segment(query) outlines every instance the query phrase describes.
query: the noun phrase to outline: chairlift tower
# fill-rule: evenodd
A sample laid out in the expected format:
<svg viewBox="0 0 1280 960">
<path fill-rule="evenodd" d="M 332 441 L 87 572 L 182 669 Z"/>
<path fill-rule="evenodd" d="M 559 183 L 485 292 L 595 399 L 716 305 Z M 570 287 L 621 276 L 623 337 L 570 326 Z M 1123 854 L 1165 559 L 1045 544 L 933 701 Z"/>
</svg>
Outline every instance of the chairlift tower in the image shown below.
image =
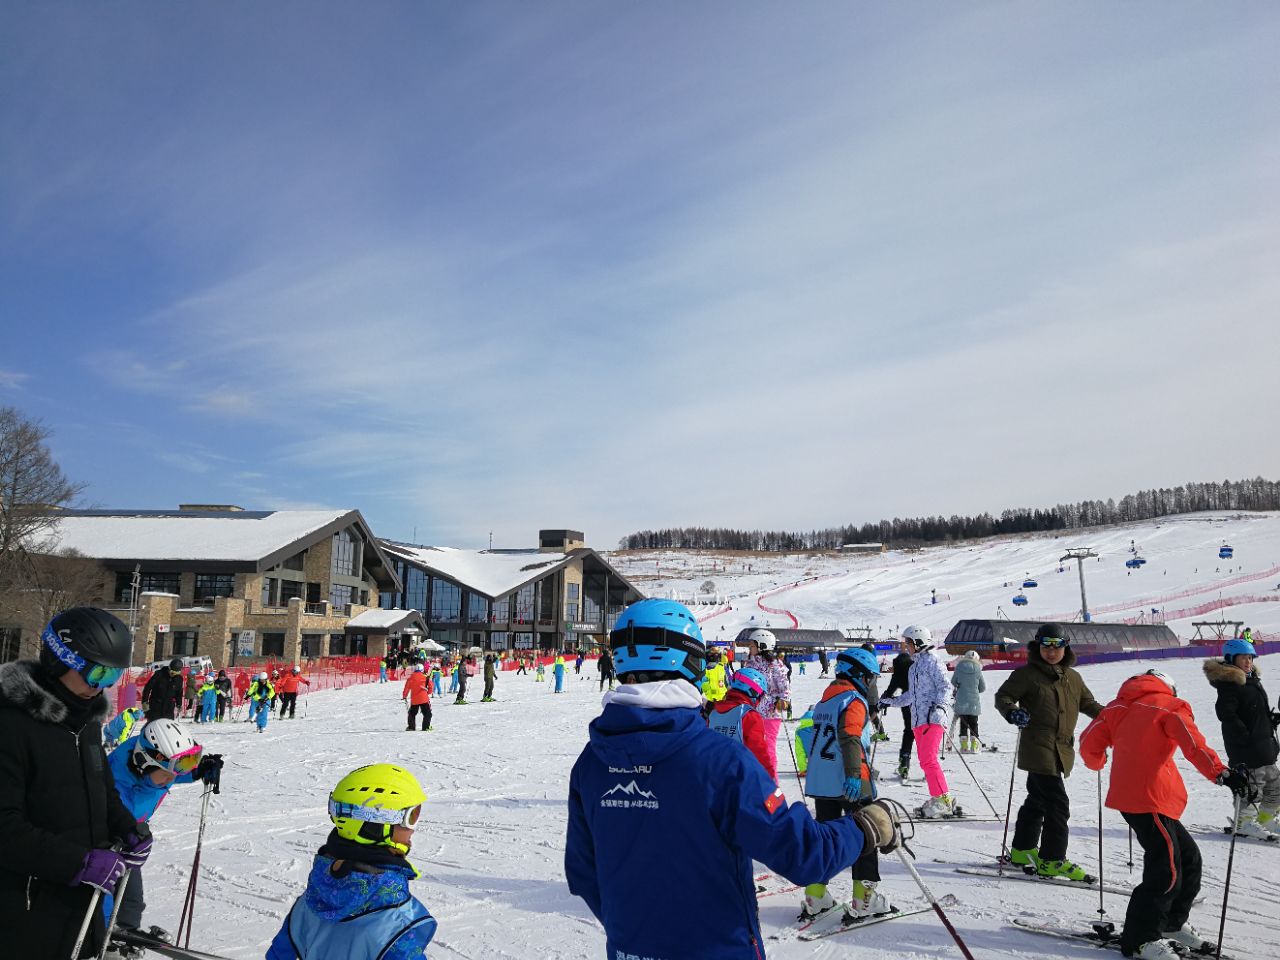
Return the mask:
<svg viewBox="0 0 1280 960">
<path fill-rule="evenodd" d="M 1087 606 L 1087 599 L 1083 566 L 1083 560 L 1089 558 L 1095 558 L 1099 556 L 1090 548 L 1069 549 L 1065 555 L 1059 559 L 1061 563 L 1074 559 L 1077 563 L 1079 576 L 1081 597 L 1081 613 L 1083 622 L 1090 622 L 1090 616 Z"/>
</svg>

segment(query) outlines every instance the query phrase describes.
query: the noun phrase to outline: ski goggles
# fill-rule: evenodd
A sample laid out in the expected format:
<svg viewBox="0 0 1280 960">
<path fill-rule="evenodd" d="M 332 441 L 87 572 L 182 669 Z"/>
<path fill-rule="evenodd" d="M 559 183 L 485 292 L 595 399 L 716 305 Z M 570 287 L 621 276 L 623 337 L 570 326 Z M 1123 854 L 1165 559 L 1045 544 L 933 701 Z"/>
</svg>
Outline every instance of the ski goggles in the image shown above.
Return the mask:
<svg viewBox="0 0 1280 960">
<path fill-rule="evenodd" d="M 113 686 L 125 672 L 125 668 L 105 666 L 88 661 L 71 649 L 59 634 L 53 630 L 51 625 L 47 625 L 42 633 L 42 641 L 62 664 L 78 673 L 87 684 L 97 689 L 102 689 Z"/>
<path fill-rule="evenodd" d="M 422 808 L 420 804 L 404 809 L 393 809 L 344 803 L 330 798 L 328 805 L 328 811 L 331 818 L 344 818 L 393 826 L 400 826 L 413 830 L 419 820 Z"/>
<path fill-rule="evenodd" d="M 176 776 L 193 772 L 198 768 L 202 758 L 202 747 L 198 744 L 171 757 L 167 757 L 155 748 L 145 746 L 140 743 L 135 753 L 140 754 L 141 766 L 144 771 L 155 769 L 163 770 Z"/>
<path fill-rule="evenodd" d="M 1053 649 L 1063 648 L 1069 645 L 1066 638 L 1054 637 L 1042 637 L 1037 642 L 1042 647 Z"/>
</svg>

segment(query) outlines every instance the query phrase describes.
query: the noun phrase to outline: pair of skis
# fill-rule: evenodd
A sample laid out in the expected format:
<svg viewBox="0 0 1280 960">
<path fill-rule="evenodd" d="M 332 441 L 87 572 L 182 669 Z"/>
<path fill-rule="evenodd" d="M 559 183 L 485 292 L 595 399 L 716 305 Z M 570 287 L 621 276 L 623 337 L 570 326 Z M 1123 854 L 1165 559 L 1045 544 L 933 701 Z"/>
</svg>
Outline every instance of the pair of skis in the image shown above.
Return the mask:
<svg viewBox="0 0 1280 960">
<path fill-rule="evenodd" d="M 1021 918 L 1015 918 L 1012 922 L 1015 927 L 1039 935 L 1088 943 L 1103 949 L 1121 950 L 1121 940 L 1113 924 L 1108 922 L 1094 922 L 1091 930 L 1083 930 L 1058 924 Z M 1181 956 L 1189 958 L 1215 956 L 1217 946 L 1206 942 L 1202 950 L 1195 950 L 1171 940 L 1174 950 Z M 1229 956 L 1224 953 L 1221 960 L 1230 960 Z"/>
<path fill-rule="evenodd" d="M 180 947 L 164 939 L 146 934 L 139 931 L 117 928 L 112 931 L 111 938 L 113 942 L 142 949 L 175 960 L 226 960 L 223 956 Z"/>
<path fill-rule="evenodd" d="M 888 913 L 851 919 L 845 903 L 840 903 L 791 931 L 770 936 L 770 940 L 782 940 L 795 939 L 810 941 L 855 931 L 885 922 L 932 912 L 935 908 L 929 903 L 916 903 L 900 908 L 896 907 Z M 957 898 L 949 894 L 937 900 L 942 907 L 953 907 L 959 904 Z"/>
</svg>

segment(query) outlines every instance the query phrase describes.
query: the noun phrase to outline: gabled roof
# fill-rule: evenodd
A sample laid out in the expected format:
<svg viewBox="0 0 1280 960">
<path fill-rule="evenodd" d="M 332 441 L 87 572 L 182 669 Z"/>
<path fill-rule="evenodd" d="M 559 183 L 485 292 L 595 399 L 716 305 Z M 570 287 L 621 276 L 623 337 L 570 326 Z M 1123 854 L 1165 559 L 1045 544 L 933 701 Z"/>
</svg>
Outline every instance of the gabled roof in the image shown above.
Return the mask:
<svg viewBox="0 0 1280 960">
<path fill-rule="evenodd" d="M 61 512 L 41 549 L 43 553 L 70 549 L 111 566 L 141 562 L 154 568 L 161 563 L 178 570 L 200 567 L 211 572 L 241 570 L 260 572 L 271 569 L 288 557 L 348 526 L 358 527 L 373 552 L 367 562 L 391 584 L 400 586 L 379 544 L 358 510 L 206 511 L 90 510 Z"/>
<path fill-rule="evenodd" d="M 830 648 L 854 645 L 841 631 L 832 629 L 790 629 L 768 627 L 776 637 L 780 648 Z M 741 630 L 735 638 L 735 643 L 744 643 L 747 637 L 756 627 L 748 627 Z"/>
<path fill-rule="evenodd" d="M 413 545 L 383 540 L 382 544 L 390 556 L 402 558 L 432 574 L 457 583 L 492 600 L 504 596 L 531 582 L 553 573 L 575 559 L 590 557 L 609 570 L 618 582 L 634 590 L 630 583 L 592 549 L 580 548 L 564 553 L 541 552 L 535 549 L 519 550 L 502 549 L 474 551 L 454 548 Z"/>
<path fill-rule="evenodd" d="M 420 612 L 416 610 L 390 609 L 369 609 L 348 620 L 344 630 L 349 633 L 358 633 L 369 631 L 380 633 L 385 632 L 396 632 L 407 626 L 417 627 L 424 635 L 428 632 L 427 627 Z"/>
</svg>

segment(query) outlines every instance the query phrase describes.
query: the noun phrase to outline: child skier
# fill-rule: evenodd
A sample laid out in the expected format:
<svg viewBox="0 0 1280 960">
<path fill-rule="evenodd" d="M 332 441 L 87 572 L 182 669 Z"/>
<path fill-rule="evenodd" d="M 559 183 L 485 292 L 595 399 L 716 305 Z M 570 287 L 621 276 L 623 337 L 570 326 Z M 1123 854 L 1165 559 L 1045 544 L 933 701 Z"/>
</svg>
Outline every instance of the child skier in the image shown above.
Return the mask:
<svg viewBox="0 0 1280 960">
<path fill-rule="evenodd" d="M 563 692 L 563 685 L 566 669 L 566 665 L 563 656 L 558 654 L 555 660 L 554 665 L 555 686 L 554 693 L 558 694 Z"/>
<path fill-rule="evenodd" d="M 203 723 L 214 722 L 217 705 L 218 694 L 214 674 L 206 674 L 202 683 L 198 690 L 199 704 L 200 710 L 198 720 Z"/>
<path fill-rule="evenodd" d="M 1206 660 L 1202 669 L 1217 693 L 1216 713 L 1222 725 L 1224 743 L 1229 762 L 1233 769 L 1243 766 L 1253 787 L 1260 797 L 1256 815 L 1252 807 L 1243 808 L 1235 829 L 1240 835 L 1269 840 L 1280 834 L 1280 823 L 1276 820 L 1280 809 L 1280 770 L 1277 766 L 1277 757 L 1280 753 L 1275 731 L 1276 714 L 1272 714 L 1255 662 L 1256 650 L 1250 642 L 1241 638 L 1233 638 L 1224 643 L 1221 660 Z"/>
<path fill-rule="evenodd" d="M 980 657 L 976 650 L 970 650 L 962 657 L 953 670 L 951 682 L 955 692 L 954 707 L 959 724 L 959 749 L 961 753 L 978 753 L 981 745 L 978 727 L 978 718 L 981 711 L 981 694 L 986 690 Z"/>
<path fill-rule="evenodd" d="M 232 691 L 232 682 L 226 675 L 225 670 L 220 669 L 214 683 L 217 690 L 217 708 L 216 721 L 222 722 L 231 699 Z"/>
<path fill-rule="evenodd" d="M 881 705 L 893 699 L 896 691 L 908 692 L 910 687 L 910 670 L 912 659 L 908 650 L 909 644 L 903 640 L 901 652 L 893 659 L 890 681 L 881 699 Z M 904 725 L 899 751 L 899 761 L 897 771 L 899 778 L 905 781 L 909 775 L 911 754 L 915 744 L 910 707 L 904 705 L 901 709 Z M 826 676 L 828 667 L 824 666 L 822 675 Z"/>
<path fill-rule="evenodd" d="M 420 875 L 407 859 L 426 794 L 408 770 L 386 763 L 360 767 L 342 778 L 329 796 L 329 816 L 334 828 L 314 859 L 306 890 L 294 904 L 268 950 L 265 960 L 296 960 L 300 958 L 378 958 L 382 960 L 421 960 L 438 927 L 430 912 L 409 891 L 409 883 Z"/>
<path fill-rule="evenodd" d="M 707 650 L 707 662 L 701 687 L 704 698 L 711 704 L 721 701 L 726 697 L 728 689 L 724 664 L 722 663 L 720 651 L 714 647 Z"/>
<path fill-rule="evenodd" d="M 535 673 L 535 682 L 545 682 L 545 665 L 539 660 L 536 666 Z"/>
<path fill-rule="evenodd" d="M 443 695 L 443 674 L 439 660 L 433 662 L 430 676 L 435 695 L 439 696 Z"/>
<path fill-rule="evenodd" d="M 910 626 L 903 631 L 902 637 L 911 658 L 908 689 L 898 696 L 881 698 L 881 706 L 908 706 L 914 727 L 912 732 L 919 763 L 925 775 L 931 799 L 916 812 L 924 818 L 938 818 L 957 815 L 957 809 L 939 760 L 939 751 L 947 728 L 950 687 L 944 670 L 933 651 L 934 647 L 931 632 L 926 627 Z"/>
<path fill-rule="evenodd" d="M 135 727 L 143 720 L 145 713 L 142 707 L 131 707 L 123 711 L 103 727 L 104 748 L 109 751 L 117 747 L 136 733 Z"/>
<path fill-rule="evenodd" d="M 783 713 L 790 714 L 790 685 L 786 668 L 777 658 L 777 638 L 771 631 L 766 629 L 754 629 L 746 636 L 747 644 L 754 651 L 743 664 L 760 672 L 767 679 L 767 689 L 756 708 L 765 722 L 765 744 L 772 762 L 772 769 L 777 769 L 777 738 L 781 726 Z"/>
<path fill-rule="evenodd" d="M 1085 730 L 1080 739 L 1081 759 L 1090 770 L 1100 770 L 1106 765 L 1108 748 L 1113 749 L 1112 772 L 1105 806 L 1120 811 L 1142 846 L 1144 857 L 1142 881 L 1132 890 L 1120 942 L 1123 955 L 1148 960 L 1177 960 L 1178 945 L 1202 953 L 1213 953 L 1213 945 L 1202 939 L 1187 918 L 1201 885 L 1201 857 L 1196 843 L 1179 820 L 1187 804 L 1187 790 L 1171 756 L 1176 746 L 1205 778 L 1245 796 L 1250 788 L 1244 772 L 1228 770 L 1197 729 L 1190 704 L 1177 697 L 1175 684 L 1161 672 L 1152 670 L 1124 681 L 1115 700 L 1108 704 Z"/>
<path fill-rule="evenodd" d="M 277 689 L 279 700 L 279 713 L 280 719 L 284 719 L 287 714 L 290 719 L 296 718 L 296 708 L 299 685 L 310 686 L 310 681 L 301 675 L 301 667 L 296 665 L 280 679 Z"/>
<path fill-rule="evenodd" d="M 198 691 L 203 682 L 203 676 L 193 667 L 188 667 L 186 671 L 185 688 L 185 701 L 183 713 L 190 712 L 193 719 L 197 716 L 199 711 L 198 702 L 199 698 Z"/>
<path fill-rule="evenodd" d="M 204 755 L 201 748 L 176 720 L 160 719 L 147 723 L 139 733 L 110 754 L 108 760 L 120 800 L 138 823 L 148 823 L 174 784 L 201 781 L 218 793 L 223 762 L 219 754 Z M 145 901 L 141 867 L 133 869 L 122 896 L 116 925 L 123 930 L 141 931 Z M 107 957 L 133 957 L 143 955 L 137 948 L 116 947 L 107 952 Z M 113 906 L 111 897 L 103 897 L 104 918 L 110 918 Z M 147 935 L 169 939 L 166 932 L 153 927 Z"/>
<path fill-rule="evenodd" d="M 710 729 L 744 745 L 756 758 L 772 780 L 777 781 L 777 770 L 771 764 L 771 759 L 765 745 L 765 724 L 755 708 L 766 690 L 767 680 L 760 672 L 749 667 L 737 672 L 729 684 L 723 699 L 713 702 L 708 721 Z"/>
<path fill-rule="evenodd" d="M 402 692 L 402 699 L 408 706 L 407 731 L 415 731 L 415 718 L 421 713 L 421 731 L 431 730 L 432 712 L 430 702 L 430 691 L 423 665 L 419 663 L 415 665 L 407 677 Z"/>
<path fill-rule="evenodd" d="M 752 860 L 758 860 L 796 884 L 828 877 L 850 865 L 869 847 L 891 852 L 902 842 L 897 821 L 887 807 L 876 803 L 829 823 L 815 823 L 803 803 L 790 804 L 756 761 L 702 723 L 699 689 L 705 650 L 700 628 L 688 609 L 672 600 L 648 599 L 624 609 L 609 637 L 622 686 L 604 695 L 604 711 L 590 726 L 590 740 L 571 772 L 564 868 L 570 892 L 583 899 L 605 929 L 607 957 L 702 958 L 721 960 L 762 960 L 764 952 L 752 877 Z M 690 908 L 695 888 L 698 906 Z"/>
<path fill-rule="evenodd" d="M 1033 869 L 1041 876 L 1063 877 L 1072 881 L 1093 882 L 1083 869 L 1066 859 L 1069 835 L 1070 806 L 1063 779 L 1071 774 L 1075 757 L 1075 730 L 1080 712 L 1096 719 L 1102 709 L 1073 665 L 1077 662 L 1061 623 L 1042 623 L 1028 648 L 1026 665 L 1014 670 L 995 695 L 996 708 L 1010 723 L 1020 727 L 1017 767 L 1027 772 L 1027 798 L 1019 809 L 1009 855 L 1012 863 Z"/>
<path fill-rule="evenodd" d="M 266 672 L 260 672 L 248 689 L 247 696 L 250 705 L 249 710 L 249 720 L 257 722 L 257 732 L 260 733 L 266 728 L 270 714 L 271 704 L 275 696 L 275 691 L 273 686 L 267 678 Z"/>
<path fill-rule="evenodd" d="M 860 648 L 841 651 L 836 658 L 835 677 L 812 710 L 814 750 L 809 753 L 804 792 L 815 799 L 816 819 L 821 822 L 835 821 L 870 804 L 877 796 L 868 761 L 871 733 L 872 696 L 880 668 L 874 655 Z M 876 847 L 870 847 L 852 864 L 853 896 L 845 910 L 844 923 L 890 912 L 894 909 L 885 894 L 876 891 L 880 879 Z M 833 909 L 837 905 L 824 882 L 807 885 L 799 919 L 806 921 Z"/>
</svg>

